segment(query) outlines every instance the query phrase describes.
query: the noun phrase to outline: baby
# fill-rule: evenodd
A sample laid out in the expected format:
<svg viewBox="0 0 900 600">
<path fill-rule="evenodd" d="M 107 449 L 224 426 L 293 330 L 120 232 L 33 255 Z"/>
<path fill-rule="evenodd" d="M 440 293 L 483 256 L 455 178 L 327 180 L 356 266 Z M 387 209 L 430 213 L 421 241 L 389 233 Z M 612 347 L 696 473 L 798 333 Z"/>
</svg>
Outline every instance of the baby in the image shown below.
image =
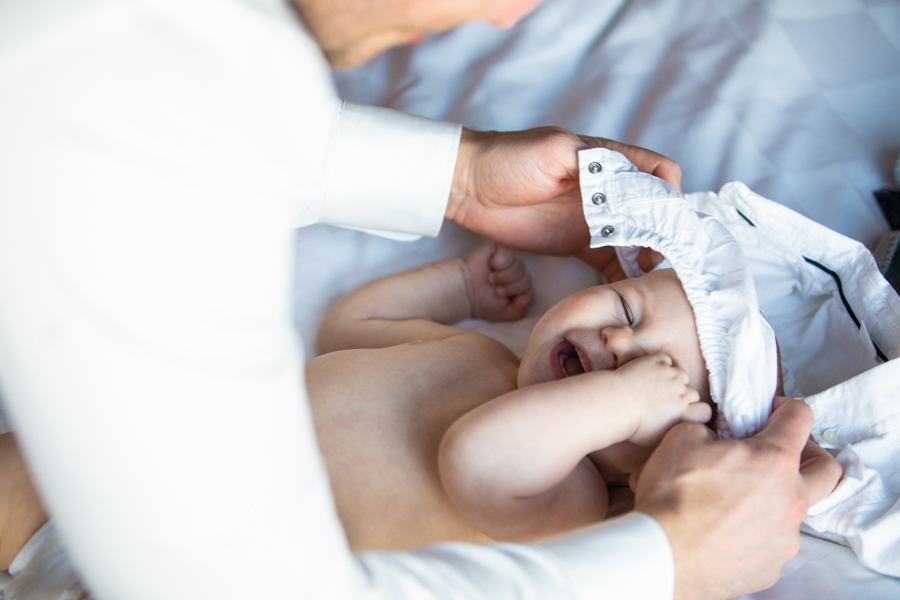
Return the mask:
<svg viewBox="0 0 900 600">
<path fill-rule="evenodd" d="M 317 433 L 331 479 L 338 511 L 353 549 L 414 547 L 433 542 L 455 540 L 480 542 L 544 537 L 604 519 L 610 508 L 610 489 L 628 499 L 628 476 L 640 469 L 663 434 L 681 419 L 707 423 L 710 417 L 708 377 L 698 342 L 692 310 L 672 269 L 578 292 L 550 309 L 535 327 L 522 361 L 494 338 L 448 325 L 472 316 L 497 321 L 523 318 L 532 297 L 531 280 L 519 256 L 488 243 L 457 259 L 448 259 L 370 283 L 345 296 L 328 312 L 317 336 L 321 355 L 306 364 L 306 375 Z M 0 569 L 8 568 L 14 556 L 47 519 L 11 433 L 0 437 Z"/>
<path fill-rule="evenodd" d="M 611 501 L 608 489 L 621 489 L 642 465 L 667 430 L 683 419 L 704 423 L 711 419 L 708 376 L 697 338 L 692 309 L 672 269 L 593 288 L 569 296 L 546 313 L 534 329 L 521 363 L 510 350 L 490 337 L 448 325 L 472 316 L 489 320 L 514 320 L 523 317 L 532 296 L 531 282 L 522 260 L 510 251 L 487 244 L 466 255 L 374 281 L 345 296 L 328 312 L 317 336 L 321 355 L 307 364 L 306 373 L 318 437 L 329 471 L 338 509 L 352 548 L 400 548 L 447 540 L 524 540 L 561 533 L 605 518 Z"/>
</svg>

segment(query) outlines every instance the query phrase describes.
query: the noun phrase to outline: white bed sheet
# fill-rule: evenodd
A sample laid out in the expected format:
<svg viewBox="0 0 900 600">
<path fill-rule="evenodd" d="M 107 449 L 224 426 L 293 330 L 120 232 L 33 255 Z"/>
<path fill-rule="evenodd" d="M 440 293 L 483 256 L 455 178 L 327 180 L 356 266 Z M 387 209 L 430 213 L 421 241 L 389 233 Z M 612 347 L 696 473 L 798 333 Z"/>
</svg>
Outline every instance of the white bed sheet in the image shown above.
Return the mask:
<svg viewBox="0 0 900 600">
<path fill-rule="evenodd" d="M 684 191 L 715 190 L 729 180 L 742 180 L 754 190 L 865 244 L 888 228 L 870 192 L 891 183 L 891 169 L 900 151 L 900 0 L 545 0 L 538 10 L 509 32 L 476 22 L 428 39 L 415 47 L 397 49 L 351 71 L 334 75 L 343 98 L 458 122 L 477 129 L 518 129 L 541 125 L 561 125 L 579 133 L 614 138 L 659 150 L 681 163 Z M 403 243 L 324 226 L 302 229 L 297 236 L 297 273 L 303 273 L 304 287 L 295 291 L 296 322 L 311 356 L 316 328 L 326 308 L 342 294 L 371 279 L 466 251 L 481 239 L 448 222 L 439 238 Z M 758 599 L 900 598 L 900 580 L 878 575 L 860 566 L 848 548 L 806 537 L 800 555 L 788 565 L 777 586 L 751 597 Z M 573 259 L 527 257 L 539 292 L 526 320 L 514 325 L 471 322 L 466 325 L 491 334 L 521 353 L 533 323 L 556 300 L 596 282 L 596 275 Z"/>
</svg>

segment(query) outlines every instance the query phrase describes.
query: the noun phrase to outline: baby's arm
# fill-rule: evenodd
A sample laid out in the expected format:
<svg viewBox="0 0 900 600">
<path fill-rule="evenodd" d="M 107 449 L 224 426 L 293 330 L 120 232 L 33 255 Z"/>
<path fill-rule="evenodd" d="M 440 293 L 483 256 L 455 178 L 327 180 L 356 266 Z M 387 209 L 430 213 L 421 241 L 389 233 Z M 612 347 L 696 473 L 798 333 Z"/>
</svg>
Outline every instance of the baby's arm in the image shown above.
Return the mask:
<svg viewBox="0 0 900 600">
<path fill-rule="evenodd" d="M 521 258 L 508 249 L 485 243 L 463 257 L 443 260 L 412 270 L 373 281 L 347 294 L 327 313 L 319 330 L 317 343 L 320 354 L 351 348 L 379 348 L 425 339 L 441 339 L 457 334 L 461 331 L 448 325 L 473 316 L 494 321 L 516 320 L 522 318 L 532 297 L 532 283 Z"/>
<path fill-rule="evenodd" d="M 534 385 L 505 394 L 467 413 L 448 430 L 440 448 L 439 465 L 442 482 L 453 503 L 472 524 L 496 539 L 519 540 L 552 535 L 601 520 L 606 515 L 607 495 L 604 481 L 587 455 L 625 440 L 646 446 L 657 444 L 667 430 L 683 419 L 704 422 L 710 418 L 710 407 L 699 401 L 699 394 L 687 385 L 689 377 L 665 354 L 655 354 L 634 360 L 616 370 L 593 372 L 553 382 Z"/>
</svg>

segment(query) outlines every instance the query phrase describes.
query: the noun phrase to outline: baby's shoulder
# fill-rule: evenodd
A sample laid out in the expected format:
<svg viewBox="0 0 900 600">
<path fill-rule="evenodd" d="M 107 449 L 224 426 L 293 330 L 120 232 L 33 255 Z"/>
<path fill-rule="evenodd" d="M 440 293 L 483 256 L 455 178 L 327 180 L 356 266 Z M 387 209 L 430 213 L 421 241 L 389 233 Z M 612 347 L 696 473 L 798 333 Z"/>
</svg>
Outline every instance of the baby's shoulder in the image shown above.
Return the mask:
<svg viewBox="0 0 900 600">
<path fill-rule="evenodd" d="M 518 372 L 519 359 L 508 347 L 495 339 L 480 333 L 459 328 L 457 332 L 440 340 L 426 340 L 416 341 L 393 347 L 395 360 L 401 356 L 407 364 L 415 363 L 428 372 L 431 378 L 444 380 L 446 385 L 453 383 L 453 387 L 486 385 L 514 389 Z"/>
<path fill-rule="evenodd" d="M 425 337 L 378 348 L 347 349 L 322 355 L 307 362 L 307 377 L 335 371 L 342 373 L 341 380 L 346 381 L 348 372 L 353 373 L 355 378 L 370 382 L 386 379 L 396 381 L 398 377 L 410 383 L 412 374 L 417 385 L 457 393 L 461 387 L 470 390 L 486 386 L 499 394 L 515 388 L 520 360 L 508 347 L 495 339 L 480 333 L 460 328 L 447 327 L 442 338 Z"/>
<path fill-rule="evenodd" d="M 504 367 L 511 367 L 517 370 L 520 362 L 515 353 L 504 344 L 494 338 L 481 333 L 460 328 L 458 335 L 451 336 L 441 341 L 447 343 L 454 353 L 458 352 L 460 356 L 472 360 L 480 361 L 488 360 Z"/>
<path fill-rule="evenodd" d="M 499 394 L 515 388 L 520 360 L 507 346 L 495 339 L 477 332 L 462 329 L 460 334 L 449 337 L 440 342 L 443 346 L 441 353 L 447 361 L 445 369 L 448 374 L 454 374 L 460 378 L 463 385 L 488 386 Z"/>
</svg>

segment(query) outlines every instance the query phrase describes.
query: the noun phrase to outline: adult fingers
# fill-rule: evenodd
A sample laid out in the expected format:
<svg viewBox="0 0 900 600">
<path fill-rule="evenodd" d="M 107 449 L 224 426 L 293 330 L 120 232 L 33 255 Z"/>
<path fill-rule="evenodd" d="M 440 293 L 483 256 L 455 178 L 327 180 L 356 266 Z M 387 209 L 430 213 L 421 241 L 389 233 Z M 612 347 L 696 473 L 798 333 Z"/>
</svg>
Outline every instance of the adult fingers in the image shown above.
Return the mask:
<svg viewBox="0 0 900 600">
<path fill-rule="evenodd" d="M 583 142 L 592 147 L 604 147 L 621 153 L 641 171 L 658 177 L 668 182 L 680 192 L 681 174 L 681 169 L 677 162 L 657 152 L 644 148 L 604 138 L 599 138 L 587 136 L 579 136 Z"/>
<path fill-rule="evenodd" d="M 637 494 L 639 486 L 643 487 L 644 495 L 654 488 L 665 488 L 673 478 L 691 468 L 691 457 L 696 456 L 699 449 L 709 443 L 714 443 L 717 439 L 716 433 L 704 425 L 686 421 L 682 421 L 671 428 L 664 436 L 660 443 L 637 473 L 632 473 L 629 477 L 629 485 Z"/>
<path fill-rule="evenodd" d="M 803 490 L 807 501 L 812 505 L 818 502 L 832 492 L 839 482 L 842 475 L 842 469 L 840 465 L 828 452 L 813 441 L 808 440 L 801 455 L 800 472 L 803 483 Z"/>
<path fill-rule="evenodd" d="M 608 283 L 626 279 L 627 277 L 620 264 L 614 248 L 609 246 L 598 248 L 585 248 L 575 256 L 602 274 Z"/>
<path fill-rule="evenodd" d="M 718 440 L 716 433 L 704 425 L 698 423 L 682 421 L 674 426 L 666 433 L 653 455 L 659 454 L 663 456 L 675 457 L 679 456 L 689 448 L 694 448 Z"/>
<path fill-rule="evenodd" d="M 637 259 L 638 267 L 646 273 L 651 271 L 660 263 L 664 260 L 663 255 L 649 248 L 644 247 L 639 251 Z"/>
<path fill-rule="evenodd" d="M 647 172 L 670 183 L 678 192 L 682 192 L 680 183 L 682 175 L 680 165 L 676 162 L 663 156 L 664 160 L 660 161 Z"/>
<path fill-rule="evenodd" d="M 789 398 L 783 399 L 776 398 L 777 402 L 773 400 L 773 411 L 769 417 L 766 427 L 751 439 L 761 442 L 766 442 L 782 448 L 794 455 L 799 457 L 805 446 L 811 432 L 814 422 L 814 417 L 811 409 L 803 402 Z"/>
<path fill-rule="evenodd" d="M 774 411 L 787 402 L 794 400 L 790 397 L 778 396 L 776 395 L 773 399 L 772 407 L 772 411 Z"/>
</svg>

